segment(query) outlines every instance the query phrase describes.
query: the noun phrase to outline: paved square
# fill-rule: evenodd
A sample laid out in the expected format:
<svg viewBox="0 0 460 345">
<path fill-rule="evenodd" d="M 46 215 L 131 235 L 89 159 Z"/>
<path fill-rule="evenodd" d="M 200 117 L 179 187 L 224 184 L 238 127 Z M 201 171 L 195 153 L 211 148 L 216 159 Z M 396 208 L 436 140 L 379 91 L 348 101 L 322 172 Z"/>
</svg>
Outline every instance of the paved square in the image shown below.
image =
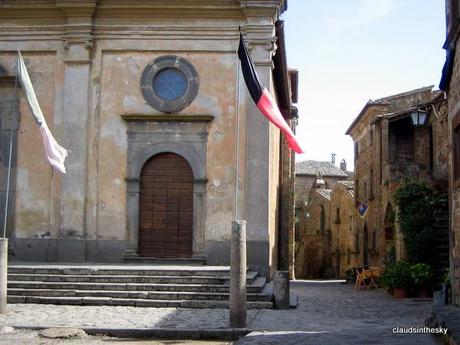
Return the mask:
<svg viewBox="0 0 460 345">
<path fill-rule="evenodd" d="M 260 333 L 254 333 L 239 341 L 237 345 L 269 344 L 295 345 L 302 344 L 386 344 L 417 345 L 440 344 L 439 338 L 428 334 L 413 334 L 407 335 L 393 334 L 392 329 L 396 327 L 423 327 L 425 319 L 429 317 L 431 312 L 431 300 L 411 299 L 395 299 L 383 290 L 354 290 L 353 286 L 332 282 L 295 281 L 291 283 L 291 291 L 299 297 L 299 307 L 293 310 L 248 310 L 248 327 Z M 11 304 L 7 314 L 0 317 L 1 326 L 98 328 L 129 329 L 162 328 L 187 330 L 214 329 L 223 329 L 228 327 L 228 310 L 222 309 L 141 308 L 112 306 L 67 306 L 20 304 Z"/>
</svg>

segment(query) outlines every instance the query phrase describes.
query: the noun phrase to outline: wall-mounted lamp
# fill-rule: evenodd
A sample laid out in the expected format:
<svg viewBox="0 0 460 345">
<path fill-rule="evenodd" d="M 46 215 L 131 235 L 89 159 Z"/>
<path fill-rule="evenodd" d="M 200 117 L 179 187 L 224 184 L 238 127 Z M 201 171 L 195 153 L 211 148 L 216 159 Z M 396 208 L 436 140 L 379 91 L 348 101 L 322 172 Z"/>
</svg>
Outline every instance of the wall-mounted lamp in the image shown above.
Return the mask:
<svg viewBox="0 0 460 345">
<path fill-rule="evenodd" d="M 412 122 L 414 126 L 423 126 L 425 123 L 427 118 L 428 112 L 426 111 L 424 111 L 419 108 L 417 110 L 412 112 L 411 115 Z"/>
</svg>

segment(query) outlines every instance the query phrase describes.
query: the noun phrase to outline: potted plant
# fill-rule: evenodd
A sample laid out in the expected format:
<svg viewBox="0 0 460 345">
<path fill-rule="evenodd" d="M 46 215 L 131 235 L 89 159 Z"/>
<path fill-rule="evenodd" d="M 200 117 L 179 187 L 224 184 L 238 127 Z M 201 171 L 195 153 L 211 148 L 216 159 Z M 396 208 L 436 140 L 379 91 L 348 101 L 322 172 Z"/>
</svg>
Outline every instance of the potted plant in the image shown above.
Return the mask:
<svg viewBox="0 0 460 345">
<path fill-rule="evenodd" d="M 409 263 L 402 261 L 400 261 L 392 265 L 386 267 L 383 273 L 382 278 L 383 283 L 390 289 L 392 289 L 394 297 L 399 298 L 403 298 L 407 297 L 407 288 L 412 285 L 413 282 Z"/>
<path fill-rule="evenodd" d="M 412 279 L 413 279 L 415 289 L 418 291 L 417 297 L 421 297 L 425 298 L 430 297 L 431 280 L 433 276 L 433 274 L 431 266 L 425 263 L 417 263 L 410 267 Z"/>
</svg>

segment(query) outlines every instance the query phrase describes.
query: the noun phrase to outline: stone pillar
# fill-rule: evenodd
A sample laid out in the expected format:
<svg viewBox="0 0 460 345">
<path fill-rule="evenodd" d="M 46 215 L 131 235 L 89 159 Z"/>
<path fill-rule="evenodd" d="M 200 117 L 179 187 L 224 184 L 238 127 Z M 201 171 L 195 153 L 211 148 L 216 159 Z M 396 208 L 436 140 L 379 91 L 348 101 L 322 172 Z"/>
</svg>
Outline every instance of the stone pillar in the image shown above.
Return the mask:
<svg viewBox="0 0 460 345">
<path fill-rule="evenodd" d="M 273 279 L 274 297 L 274 307 L 277 309 L 289 309 L 290 303 L 290 290 L 289 271 L 275 271 Z"/>
<path fill-rule="evenodd" d="M 126 178 L 128 198 L 127 203 L 127 245 L 125 253 L 125 256 L 128 257 L 138 256 L 138 243 L 139 215 L 138 217 L 139 209 L 139 202 L 140 182 L 140 178 Z"/>
<path fill-rule="evenodd" d="M 194 179 L 193 184 L 193 248 L 193 256 L 197 257 L 201 257 L 205 256 L 204 250 L 205 244 L 205 233 L 204 229 L 206 208 L 205 205 L 205 199 L 207 178 L 200 178 L 198 179 Z"/>
<path fill-rule="evenodd" d="M 8 255 L 8 239 L 0 238 L 0 314 L 6 313 L 7 305 L 7 277 Z"/>
<path fill-rule="evenodd" d="M 95 6 L 95 0 L 86 1 L 66 0 L 57 3 L 66 16 L 67 20 L 65 27 L 66 31 L 63 37 L 65 50 L 63 59 L 64 67 L 63 105 L 62 112 L 56 120 L 62 127 L 62 145 L 71 152 L 66 161 L 67 174 L 62 176 L 61 199 L 61 235 L 64 239 L 69 238 L 85 239 L 85 215 L 86 181 L 88 141 L 87 125 L 89 116 L 90 100 L 90 82 L 92 35 L 92 17 Z M 72 249 L 69 253 L 66 248 L 58 248 L 58 260 L 81 261 L 85 259 L 85 248 L 83 242 L 72 241 Z"/>
<path fill-rule="evenodd" d="M 245 328 L 247 325 L 246 321 L 247 309 L 246 270 L 247 270 L 246 261 L 246 221 L 242 220 L 237 220 L 232 222 L 232 233 L 231 252 L 230 293 L 230 299 L 229 303 L 230 311 L 230 328 Z"/>
<path fill-rule="evenodd" d="M 248 259 L 250 266 L 266 274 L 269 274 L 271 248 L 270 241 L 270 226 L 274 226 L 276 214 L 270 214 L 270 203 L 277 200 L 270 200 L 271 188 L 277 188 L 270 185 L 271 172 L 270 167 L 271 146 L 272 142 L 270 124 L 257 108 L 248 92 L 246 92 L 246 149 L 245 204 L 244 217 L 247 221 Z M 247 18 L 247 23 L 242 29 L 247 47 L 255 66 L 260 80 L 270 89 L 272 84 L 272 75 L 273 65 L 272 58 L 275 48 L 275 29 L 274 25 L 279 13 L 279 3 L 272 2 L 262 7 L 253 2 L 246 0 L 240 0 L 240 4 Z"/>
</svg>

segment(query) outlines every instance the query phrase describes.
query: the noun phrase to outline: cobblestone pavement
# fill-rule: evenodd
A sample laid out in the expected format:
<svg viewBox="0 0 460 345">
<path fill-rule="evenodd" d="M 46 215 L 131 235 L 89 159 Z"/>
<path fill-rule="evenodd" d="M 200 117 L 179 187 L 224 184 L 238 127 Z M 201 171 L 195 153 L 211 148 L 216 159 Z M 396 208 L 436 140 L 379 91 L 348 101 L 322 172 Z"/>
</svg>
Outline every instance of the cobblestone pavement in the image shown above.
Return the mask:
<svg viewBox="0 0 460 345">
<path fill-rule="evenodd" d="M 424 320 L 431 314 L 431 301 L 411 299 L 397 300 L 390 296 L 384 290 L 356 291 L 352 286 L 336 283 L 297 281 L 292 283 L 292 290 L 299 298 L 299 307 L 294 310 L 285 311 L 273 310 L 249 310 L 248 315 L 248 324 L 249 328 L 266 332 L 249 336 L 239 341 L 238 344 L 281 344 L 285 345 L 296 344 L 409 344 L 440 344 L 434 336 L 422 334 L 414 335 L 392 334 L 393 327 L 424 327 Z M 0 316 L 0 325 L 52 327 L 66 326 L 84 328 L 90 327 L 105 328 L 163 328 L 212 329 L 228 327 L 228 310 L 216 309 L 199 310 L 195 309 L 116 307 L 104 306 L 65 306 L 13 304 L 6 315 Z"/>
<path fill-rule="evenodd" d="M 62 344 L 69 345 L 85 345 L 89 344 L 94 345 L 231 345 L 231 342 L 219 341 L 205 341 L 159 340 L 131 339 L 120 339 L 101 336 L 87 336 L 74 339 L 48 339 L 39 336 L 39 332 L 27 330 L 16 330 L 15 332 L 4 334 L 0 337 L 0 345 L 58 345 Z"/>
<path fill-rule="evenodd" d="M 343 284 L 302 281 L 292 283 L 292 289 L 299 297 L 299 307 L 294 311 L 276 311 L 276 318 L 268 315 L 274 311 L 263 310 L 257 313 L 251 321 L 251 328 L 256 329 L 273 331 L 255 332 L 237 342 L 238 345 L 273 344 L 293 345 L 304 344 L 338 344 L 342 345 L 349 344 L 424 345 L 441 344 L 439 339 L 429 334 L 411 334 L 407 335 L 393 334 L 392 329 L 396 327 L 423 327 L 425 319 L 431 314 L 431 300 L 409 299 L 398 300 L 389 295 L 383 290 L 355 290 L 352 286 Z"/>
</svg>

